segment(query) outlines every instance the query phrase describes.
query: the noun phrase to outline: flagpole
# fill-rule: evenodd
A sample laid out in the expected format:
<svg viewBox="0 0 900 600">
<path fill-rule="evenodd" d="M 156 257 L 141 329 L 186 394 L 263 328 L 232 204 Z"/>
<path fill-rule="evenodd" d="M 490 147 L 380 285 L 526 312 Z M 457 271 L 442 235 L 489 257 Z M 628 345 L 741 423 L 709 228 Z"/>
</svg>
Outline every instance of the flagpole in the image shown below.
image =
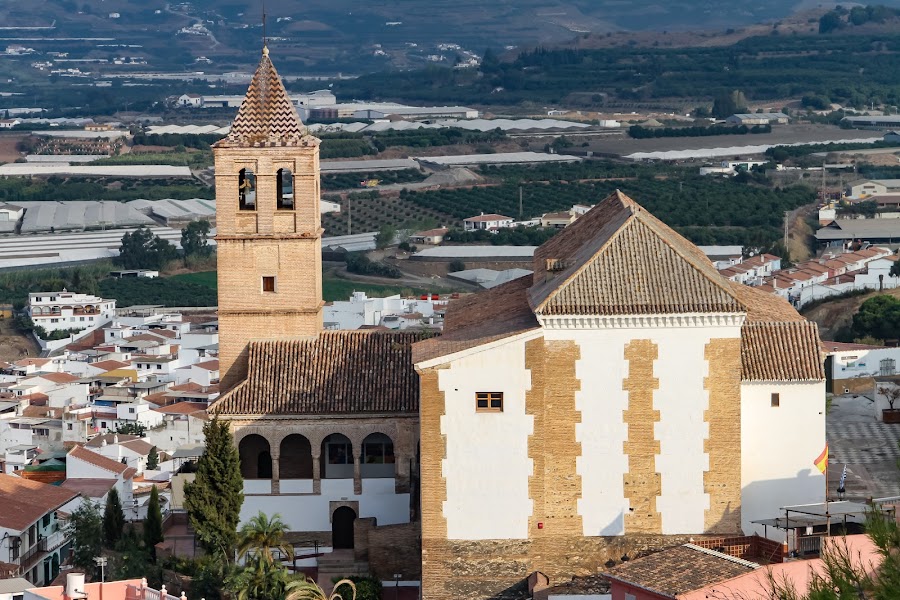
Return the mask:
<svg viewBox="0 0 900 600">
<path fill-rule="evenodd" d="M 825 505 L 826 527 L 826 536 L 830 537 L 831 534 L 830 529 L 830 515 L 829 510 L 828 489 L 828 465 L 830 461 L 829 449 L 826 441 L 825 475 Z"/>
</svg>

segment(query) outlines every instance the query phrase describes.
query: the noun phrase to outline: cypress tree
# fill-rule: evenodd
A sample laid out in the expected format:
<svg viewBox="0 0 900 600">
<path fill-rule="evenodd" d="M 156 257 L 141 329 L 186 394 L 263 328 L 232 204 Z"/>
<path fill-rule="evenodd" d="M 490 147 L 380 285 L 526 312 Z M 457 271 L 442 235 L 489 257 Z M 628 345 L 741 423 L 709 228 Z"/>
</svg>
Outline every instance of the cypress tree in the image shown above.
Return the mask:
<svg viewBox="0 0 900 600">
<path fill-rule="evenodd" d="M 155 545 L 164 540 L 162 529 L 162 518 L 157 487 L 153 485 L 148 505 L 148 512 L 143 527 L 144 544 L 155 560 Z"/>
<path fill-rule="evenodd" d="M 158 466 L 159 462 L 159 457 L 157 447 L 153 446 L 148 454 L 147 461 L 147 470 L 156 470 Z"/>
<path fill-rule="evenodd" d="M 117 542 L 121 539 L 124 527 L 124 516 L 120 499 L 117 488 L 113 487 L 108 494 L 103 516 L 103 532 L 105 542 L 108 548 L 113 548 Z"/>
<path fill-rule="evenodd" d="M 198 462 L 195 480 L 185 484 L 184 503 L 200 544 L 208 555 L 220 555 L 230 562 L 237 540 L 237 528 L 241 506 L 243 502 L 243 481 L 240 470 L 240 459 L 227 421 L 220 421 L 216 415 L 204 425 L 205 449 Z"/>
</svg>

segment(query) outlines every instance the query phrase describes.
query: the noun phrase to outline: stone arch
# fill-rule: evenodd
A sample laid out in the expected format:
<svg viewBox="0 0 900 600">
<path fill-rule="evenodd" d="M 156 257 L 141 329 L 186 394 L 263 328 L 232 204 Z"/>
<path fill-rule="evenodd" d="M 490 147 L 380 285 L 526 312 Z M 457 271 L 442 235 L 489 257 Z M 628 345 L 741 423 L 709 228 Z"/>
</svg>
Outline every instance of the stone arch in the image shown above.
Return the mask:
<svg viewBox="0 0 900 600">
<path fill-rule="evenodd" d="M 239 442 L 238 447 L 241 464 L 241 472 L 244 479 L 272 479 L 272 461 L 270 447 L 268 440 L 259 434 L 252 433 L 244 436 Z"/>
<path fill-rule="evenodd" d="M 238 184 L 239 210 L 256 210 L 256 205 L 257 185 L 256 176 L 252 169 L 248 167 L 240 170 L 238 174 Z"/>
<path fill-rule="evenodd" d="M 276 181 L 277 193 L 276 197 L 277 203 L 277 208 L 281 210 L 292 210 L 295 208 L 294 195 L 294 177 L 291 169 L 281 168 L 276 172 Z"/>
<path fill-rule="evenodd" d="M 362 478 L 393 478 L 396 474 L 394 444 L 391 437 L 381 432 L 371 433 L 364 439 L 361 446 L 361 455 L 360 474 Z"/>
<path fill-rule="evenodd" d="M 346 435 L 339 433 L 332 433 L 322 440 L 320 459 L 320 475 L 322 479 L 354 478 L 354 467 L 353 444 Z"/>
<path fill-rule="evenodd" d="M 308 438 L 298 433 L 293 433 L 284 437 L 279 444 L 279 479 L 313 479 L 313 466 L 311 444 Z"/>
</svg>

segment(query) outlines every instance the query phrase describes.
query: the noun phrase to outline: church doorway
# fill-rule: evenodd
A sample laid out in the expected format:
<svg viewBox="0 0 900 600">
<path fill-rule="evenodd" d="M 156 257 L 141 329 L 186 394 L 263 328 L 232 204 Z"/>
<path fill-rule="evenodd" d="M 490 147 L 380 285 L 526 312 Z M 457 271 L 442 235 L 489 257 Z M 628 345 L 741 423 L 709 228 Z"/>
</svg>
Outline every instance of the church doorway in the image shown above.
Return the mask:
<svg viewBox="0 0 900 600">
<path fill-rule="evenodd" d="M 341 506 L 336 509 L 332 516 L 332 545 L 335 550 L 342 549 L 354 549 L 354 523 L 357 517 L 356 513 L 352 508 L 345 506 Z"/>
</svg>

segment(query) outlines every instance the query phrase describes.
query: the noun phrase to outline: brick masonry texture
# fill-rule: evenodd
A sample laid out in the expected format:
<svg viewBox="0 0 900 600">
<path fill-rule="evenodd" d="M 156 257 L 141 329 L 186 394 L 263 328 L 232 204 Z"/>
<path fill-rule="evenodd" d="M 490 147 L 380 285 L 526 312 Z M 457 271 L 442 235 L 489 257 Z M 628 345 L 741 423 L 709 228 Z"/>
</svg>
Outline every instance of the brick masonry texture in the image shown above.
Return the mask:
<svg viewBox="0 0 900 600">
<path fill-rule="evenodd" d="M 246 345 L 252 339 L 274 339 L 316 335 L 322 330 L 321 230 L 319 210 L 319 169 L 318 144 L 297 146 L 251 147 L 247 148 L 218 146 L 214 149 L 216 175 L 219 313 L 220 325 L 220 365 L 223 392 L 232 388 L 246 376 Z M 256 210 L 239 210 L 239 171 L 246 168 L 256 175 Z M 294 210 L 277 209 L 277 173 L 280 168 L 290 170 L 294 177 Z M 276 292 L 262 292 L 262 276 L 276 277 Z"/>
<path fill-rule="evenodd" d="M 371 529 L 368 534 L 369 551 L 368 558 L 371 571 L 378 579 L 390 581 L 395 573 L 402 574 L 405 580 L 416 580 L 421 578 L 421 534 L 419 521 L 413 523 L 382 526 Z"/>
<path fill-rule="evenodd" d="M 529 481 L 529 493 L 533 501 L 534 511 L 529 523 L 529 535 L 536 539 L 533 548 L 534 559 L 539 561 L 543 552 L 542 541 L 556 535 L 581 535 L 583 531 L 582 519 L 578 512 L 578 500 L 581 496 L 581 478 L 576 472 L 576 464 L 581 452 L 581 444 L 576 441 L 576 424 L 580 422 L 580 413 L 575 406 L 575 393 L 581 388 L 575 372 L 575 365 L 580 356 L 580 349 L 574 341 L 547 341 L 535 338 L 526 344 L 526 368 L 531 371 L 532 389 L 526 393 L 526 412 L 534 416 L 534 432 L 529 441 L 529 455 L 533 461 L 533 474 Z M 538 523 L 543 523 L 543 529 L 538 530 Z"/>
<path fill-rule="evenodd" d="M 741 368 L 741 339 L 713 339 L 707 344 L 705 354 L 708 364 L 708 376 L 705 380 L 705 387 L 708 391 L 709 403 L 704 417 L 709 426 L 709 437 L 704 442 L 704 451 L 709 455 L 709 471 L 704 473 L 704 489 L 710 499 L 710 508 L 706 511 L 704 525 L 708 532 L 732 533 L 741 531 L 741 404 L 739 375 Z"/>
<path fill-rule="evenodd" d="M 653 408 L 653 392 L 660 386 L 653 374 L 654 363 L 658 356 L 658 347 L 650 340 L 634 340 L 625 347 L 624 357 L 629 364 L 627 379 L 623 380 L 623 389 L 628 392 L 628 407 L 624 412 L 624 420 L 627 426 L 628 436 L 623 448 L 628 458 L 629 471 L 624 475 L 624 494 L 630 504 L 630 511 L 624 515 L 626 533 L 659 533 L 662 529 L 661 516 L 656 507 L 656 499 L 661 493 L 661 476 L 655 469 L 656 456 L 660 451 L 659 441 L 655 439 L 655 424 L 660 418 L 660 412 Z"/>
<path fill-rule="evenodd" d="M 443 505 L 447 498 L 446 484 L 442 471 L 442 463 L 446 455 L 445 436 L 441 434 L 441 418 L 444 414 L 445 397 L 439 386 L 439 369 L 419 370 L 420 384 L 420 471 L 422 530 L 422 598 L 442 598 L 448 579 L 453 579 L 441 555 L 447 539 L 447 523 L 443 513 Z"/>
</svg>

